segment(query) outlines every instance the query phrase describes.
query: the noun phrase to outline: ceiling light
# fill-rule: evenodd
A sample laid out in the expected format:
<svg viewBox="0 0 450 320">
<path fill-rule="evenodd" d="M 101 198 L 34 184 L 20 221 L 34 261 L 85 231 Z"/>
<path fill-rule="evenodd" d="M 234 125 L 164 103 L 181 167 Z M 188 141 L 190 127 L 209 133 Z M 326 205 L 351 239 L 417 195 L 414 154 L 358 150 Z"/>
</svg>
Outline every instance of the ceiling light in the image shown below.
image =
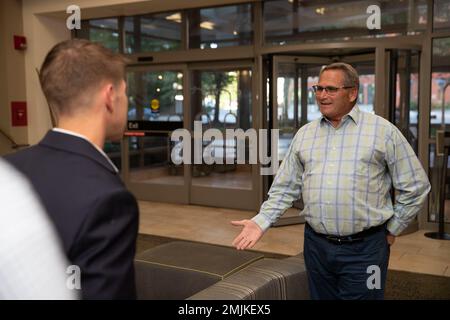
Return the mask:
<svg viewBox="0 0 450 320">
<path fill-rule="evenodd" d="M 315 12 L 318 14 L 323 15 L 325 14 L 325 8 L 323 7 L 319 8 L 316 8 Z"/>
<path fill-rule="evenodd" d="M 181 19 L 181 14 L 179 13 L 175 13 L 171 15 L 170 15 L 165 18 L 167 20 L 173 21 L 179 23 L 181 23 L 182 17 Z"/>
<path fill-rule="evenodd" d="M 205 29 L 212 30 L 214 29 L 215 25 L 213 22 L 207 21 L 203 21 L 205 22 L 200 23 L 200 27 Z"/>
</svg>

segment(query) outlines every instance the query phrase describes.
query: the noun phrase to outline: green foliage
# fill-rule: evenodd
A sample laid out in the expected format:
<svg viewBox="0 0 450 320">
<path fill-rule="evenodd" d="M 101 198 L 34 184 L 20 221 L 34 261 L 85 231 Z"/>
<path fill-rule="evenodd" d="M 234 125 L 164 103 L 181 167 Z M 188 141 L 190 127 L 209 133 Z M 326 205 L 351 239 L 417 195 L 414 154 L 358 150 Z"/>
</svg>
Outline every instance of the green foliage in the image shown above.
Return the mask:
<svg viewBox="0 0 450 320">
<path fill-rule="evenodd" d="M 217 72 L 201 72 L 201 81 L 202 91 L 205 96 L 214 96 L 214 106 L 204 106 L 205 111 L 210 115 L 214 109 L 214 117 L 213 122 L 218 124 L 219 120 L 220 102 L 222 94 L 231 83 L 238 81 L 236 76 L 224 71 L 219 71 Z M 229 98 L 232 99 L 232 96 Z"/>
</svg>

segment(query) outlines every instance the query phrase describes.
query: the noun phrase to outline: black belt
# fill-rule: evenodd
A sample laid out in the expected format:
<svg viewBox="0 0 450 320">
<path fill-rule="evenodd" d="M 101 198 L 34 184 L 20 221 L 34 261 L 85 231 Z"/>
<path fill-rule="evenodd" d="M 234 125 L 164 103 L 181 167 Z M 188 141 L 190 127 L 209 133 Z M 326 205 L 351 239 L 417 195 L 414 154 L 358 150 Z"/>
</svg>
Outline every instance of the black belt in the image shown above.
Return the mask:
<svg viewBox="0 0 450 320">
<path fill-rule="evenodd" d="M 307 223 L 306 224 L 306 225 L 314 234 L 327 240 L 333 243 L 338 244 L 350 243 L 359 242 L 363 241 L 365 237 L 369 236 L 378 232 L 379 232 L 384 229 L 386 225 L 385 223 L 374 227 L 369 228 L 360 232 L 351 235 L 345 236 L 339 236 L 322 234 L 317 232 Z"/>
</svg>

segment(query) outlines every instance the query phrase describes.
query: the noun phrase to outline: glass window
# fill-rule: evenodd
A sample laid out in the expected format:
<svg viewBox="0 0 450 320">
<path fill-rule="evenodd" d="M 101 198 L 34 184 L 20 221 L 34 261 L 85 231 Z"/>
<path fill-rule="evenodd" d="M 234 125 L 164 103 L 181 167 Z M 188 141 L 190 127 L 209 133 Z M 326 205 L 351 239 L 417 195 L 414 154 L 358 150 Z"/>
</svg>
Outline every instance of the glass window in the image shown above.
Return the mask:
<svg viewBox="0 0 450 320">
<path fill-rule="evenodd" d="M 180 71 L 135 71 L 133 72 L 128 72 L 127 77 L 129 105 L 128 120 L 168 121 L 182 121 L 183 113 L 183 88 L 182 83 L 183 73 Z"/>
<path fill-rule="evenodd" d="M 189 32 L 190 36 L 189 43 L 189 48 L 199 48 L 204 49 L 244 45 L 248 45 L 252 44 L 253 34 L 253 25 L 251 8 L 251 4 L 202 9 L 194 9 L 189 11 Z"/>
<path fill-rule="evenodd" d="M 307 100 L 308 104 L 307 111 L 307 122 L 310 122 L 320 118 L 321 114 L 318 106 L 316 102 L 316 97 L 312 89 L 311 89 L 313 85 L 317 84 L 319 81 L 320 67 L 314 67 L 316 68 L 312 68 L 308 74 L 307 81 L 308 92 L 307 93 L 308 95 Z"/>
<path fill-rule="evenodd" d="M 450 132 L 450 37 L 433 39 L 432 71 L 431 78 L 431 98 L 430 121 L 430 139 L 435 139 L 437 130 Z M 447 188 L 442 200 L 438 191 L 442 188 L 440 182 L 442 176 L 447 172 L 450 167 L 450 163 L 444 160 L 443 155 L 436 152 L 436 143 L 430 143 L 429 148 L 429 172 L 430 182 L 434 191 L 430 194 L 429 209 L 429 221 L 436 221 L 441 206 L 444 205 L 444 210 L 446 213 L 445 220 L 450 222 L 449 205 L 450 195 Z"/>
<path fill-rule="evenodd" d="M 126 48 L 124 53 L 150 52 L 176 50 L 181 48 L 182 20 L 182 16 L 180 12 L 167 13 L 128 17 L 125 18 Z"/>
<path fill-rule="evenodd" d="M 78 38 L 82 38 L 87 39 L 91 41 L 99 43 L 108 48 L 116 52 L 119 52 L 119 41 L 118 18 L 108 18 L 104 19 L 86 20 L 82 21 L 82 26 L 81 30 L 77 30 L 76 34 Z"/>
<path fill-rule="evenodd" d="M 235 128 L 240 128 L 246 130 L 251 128 L 251 70 L 245 69 L 241 70 L 219 71 L 193 71 L 193 88 L 191 89 L 193 97 L 192 106 L 195 120 L 199 119 L 200 114 L 207 115 L 206 120 L 213 126 L 218 128 L 228 126 Z M 197 100 L 198 104 L 194 105 Z"/>
<path fill-rule="evenodd" d="M 267 44 L 282 44 L 297 42 L 313 42 L 333 40 L 348 40 L 358 38 L 386 37 L 407 34 L 415 34 L 426 29 L 427 17 L 427 4 L 426 0 L 413 1 L 391 0 L 376 1 L 381 10 L 380 20 L 382 29 L 376 30 L 368 30 L 367 21 L 372 13 L 367 13 L 367 9 L 374 1 L 337 1 L 333 2 L 289 0 L 280 1 L 264 1 L 264 17 L 265 39 Z"/>
<path fill-rule="evenodd" d="M 433 29 L 437 30 L 441 30 L 445 29 L 450 30 L 450 0 L 434 0 L 433 21 Z"/>
<path fill-rule="evenodd" d="M 280 129 L 279 133 L 278 152 L 278 159 L 282 161 L 294 136 L 299 126 L 299 118 L 301 115 L 301 73 L 299 69 L 299 65 L 294 63 L 281 63 L 278 65 L 277 84 L 277 92 L 276 97 L 278 128 Z"/>
<path fill-rule="evenodd" d="M 433 138 L 437 129 L 447 130 L 450 131 L 450 127 L 445 127 L 450 124 L 450 37 L 446 38 L 439 38 L 433 39 L 433 52 L 432 65 L 431 88 L 431 99 L 430 122 L 430 137 Z"/>
<path fill-rule="evenodd" d="M 351 63 L 358 73 L 359 77 L 360 84 L 357 103 L 360 109 L 367 112 L 374 113 L 374 106 L 375 84 L 375 65 L 373 59 L 372 61 Z"/>
<path fill-rule="evenodd" d="M 315 100 L 315 96 L 313 92 L 310 88 L 318 82 L 318 75 L 322 66 L 314 64 L 302 64 L 294 62 L 283 62 L 278 64 L 278 74 L 276 75 L 277 87 L 276 98 L 278 127 L 279 131 L 278 153 L 278 159 L 282 161 L 296 132 L 303 125 L 321 116 Z M 304 101 L 301 97 L 306 96 Z"/>
</svg>

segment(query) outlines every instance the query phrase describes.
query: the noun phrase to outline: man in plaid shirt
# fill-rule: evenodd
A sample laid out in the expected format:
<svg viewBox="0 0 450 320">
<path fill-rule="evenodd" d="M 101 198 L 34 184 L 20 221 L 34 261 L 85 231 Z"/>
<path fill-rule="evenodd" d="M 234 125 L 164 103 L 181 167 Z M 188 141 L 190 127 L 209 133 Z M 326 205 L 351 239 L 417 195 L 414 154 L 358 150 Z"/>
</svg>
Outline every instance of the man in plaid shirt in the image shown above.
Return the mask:
<svg viewBox="0 0 450 320">
<path fill-rule="evenodd" d="M 384 289 L 391 245 L 418 213 L 430 189 L 428 178 L 409 143 L 393 124 L 381 117 L 361 111 L 356 104 L 359 86 L 358 74 L 352 66 L 344 63 L 334 63 L 321 69 L 318 84 L 313 86 L 322 117 L 300 128 L 295 136 L 270 189 L 268 200 L 264 202 L 258 214 L 250 220 L 235 221 L 231 223 L 244 228 L 232 243 L 238 249 L 252 248 L 263 234 L 301 195 L 305 205 L 301 213 L 306 218 L 304 249 L 305 264 L 308 272 L 309 288 L 312 299 L 383 299 Z M 380 280 L 375 287 L 368 285 L 371 270 L 379 270 Z M 391 198 L 391 185 L 397 192 L 394 204 Z"/>
</svg>

